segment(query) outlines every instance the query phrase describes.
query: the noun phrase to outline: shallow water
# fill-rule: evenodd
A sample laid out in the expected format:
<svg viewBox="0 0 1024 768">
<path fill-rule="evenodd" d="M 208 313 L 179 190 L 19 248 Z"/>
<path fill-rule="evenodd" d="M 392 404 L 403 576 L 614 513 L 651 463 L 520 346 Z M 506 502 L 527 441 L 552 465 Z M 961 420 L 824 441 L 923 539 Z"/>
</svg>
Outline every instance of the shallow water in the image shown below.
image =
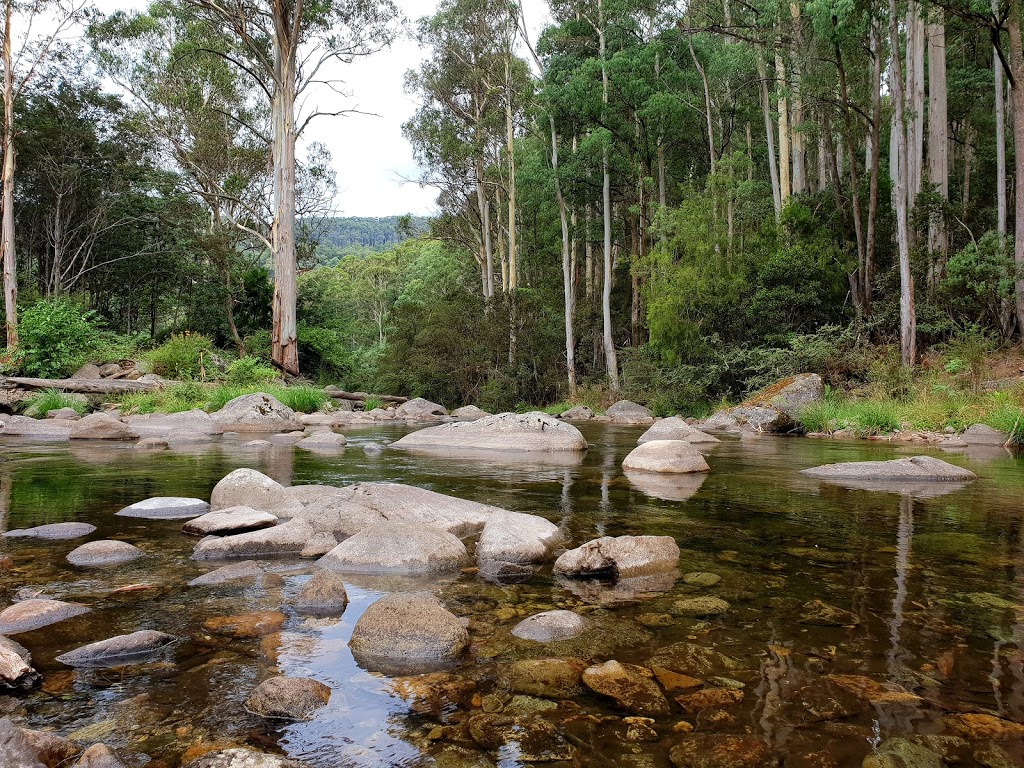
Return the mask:
<svg viewBox="0 0 1024 768">
<path fill-rule="evenodd" d="M 0 574 L 0 605 L 8 605 L 21 588 L 88 604 L 91 613 L 18 636 L 44 675 L 43 688 L 27 696 L 0 698 L 0 709 L 19 722 L 79 739 L 131 748 L 174 768 L 185 750 L 199 742 L 237 743 L 290 755 L 314 766 L 514 766 L 521 762 L 514 748 L 485 753 L 455 726 L 466 718 L 459 709 L 417 715 L 394 691 L 391 678 L 360 669 L 345 644 L 360 613 L 381 595 L 372 579 L 349 579 L 350 604 L 341 620 L 298 617 L 286 605 L 313 571 L 309 560 L 273 560 L 271 573 L 256 585 L 190 589 L 185 582 L 212 568 L 189 560 L 195 540 L 180 534 L 180 524 L 115 517 L 121 507 L 157 494 L 207 497 L 215 482 L 236 467 L 251 466 L 286 484 L 396 481 L 549 518 L 562 526 L 572 547 L 599 535 L 672 534 L 683 550 L 680 571 L 718 573 L 723 581 L 707 589 L 670 581 L 643 593 L 553 581 L 549 566 L 523 584 L 493 585 L 472 574 L 418 586 L 435 589 L 453 612 L 471 619 L 472 651 L 456 672 L 474 680 L 489 709 L 509 702 L 495 686 L 499 669 L 513 659 L 560 655 L 643 664 L 664 645 L 687 641 L 714 648 L 740 662 L 727 676 L 743 685 L 743 700 L 720 714 L 686 715 L 673 705 L 673 715 L 655 721 L 650 741 L 633 739 L 614 704 L 592 694 L 543 714 L 575 748 L 575 766 L 665 766 L 681 719 L 713 734 L 745 733 L 764 738 L 789 765 L 857 766 L 876 744 L 892 736 L 943 733 L 943 714 L 981 711 L 1024 722 L 1024 459 L 999 451 L 941 455 L 976 472 L 981 479 L 940 496 L 915 488 L 903 493 L 846 489 L 803 478 L 797 470 L 824 463 L 915 455 L 929 449 L 782 437 L 726 438 L 707 452 L 711 474 L 670 487 L 623 476 L 619 465 L 643 429 L 590 424 L 582 429 L 593 446 L 580 464 L 502 463 L 480 459 L 427 457 L 390 451 L 368 457 L 359 444 L 398 438 L 404 427 L 346 429 L 351 444 L 341 456 L 319 456 L 285 445 L 258 452 L 230 442 L 153 454 L 118 445 L 3 443 L 0 482 L 4 530 L 62 521 L 88 521 L 99 528 L 90 538 L 119 538 L 143 548 L 148 556 L 115 569 L 75 569 L 63 557 L 82 541 L 9 540 L 0 545 L 14 563 Z M 245 713 L 242 704 L 257 682 L 274 673 L 312 677 L 332 686 L 332 701 L 309 722 L 276 727 Z M 69 670 L 53 658 L 81 644 L 144 628 L 164 631 L 184 639 L 164 661 L 114 670 Z M 913 703 L 875 703 L 839 718 L 814 715 L 823 673 L 856 675 L 901 686 L 921 698 Z M 523 616 L 557 607 L 586 612 L 600 631 L 552 648 L 515 640 L 508 632 Z M 209 617 L 280 608 L 288 616 L 282 632 L 263 641 L 217 638 L 201 627 Z M 728 614 L 709 620 L 675 617 L 668 626 L 657 626 L 676 600 L 697 595 L 716 595 L 732 603 Z M 801 622 L 803 603 L 817 599 L 856 615 L 856 626 L 824 627 Z M 1021 760 L 1024 741 L 1002 742 L 1006 756 Z"/>
</svg>

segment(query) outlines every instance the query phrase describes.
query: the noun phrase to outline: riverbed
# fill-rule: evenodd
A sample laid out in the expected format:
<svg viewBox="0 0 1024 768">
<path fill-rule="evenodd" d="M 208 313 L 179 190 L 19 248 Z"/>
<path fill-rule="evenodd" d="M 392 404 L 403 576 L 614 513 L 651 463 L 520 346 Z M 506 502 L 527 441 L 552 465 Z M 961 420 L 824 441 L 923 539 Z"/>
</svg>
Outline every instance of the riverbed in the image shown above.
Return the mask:
<svg viewBox="0 0 1024 768">
<path fill-rule="evenodd" d="M 1015 722 L 1024 722 L 1024 459 L 1000 449 L 945 453 L 930 448 L 769 436 L 726 437 L 705 452 L 712 472 L 673 484 L 624 476 L 620 464 L 644 429 L 599 424 L 580 427 L 592 446 L 580 462 L 430 457 L 391 450 L 367 455 L 361 444 L 395 440 L 410 428 L 384 425 L 344 431 L 350 443 L 340 455 L 319 455 L 283 445 L 256 450 L 226 439 L 153 454 L 107 443 L 35 444 L 11 438 L 1 445 L 0 488 L 4 530 L 65 521 L 91 522 L 99 528 L 90 538 L 124 539 L 145 551 L 146 557 L 112 569 L 76 569 L 63 559 L 77 541 L 8 540 L 0 545 L 11 562 L 0 574 L 0 605 L 35 593 L 89 605 L 90 613 L 17 636 L 44 677 L 40 690 L 0 699 L 0 710 L 21 725 L 53 731 L 87 744 L 102 742 L 147 755 L 162 767 L 177 768 L 187 750 L 215 744 L 245 745 L 295 758 L 314 768 L 345 766 L 513 766 L 525 762 L 514 745 L 488 750 L 466 733 L 465 719 L 481 710 L 549 721 L 572 757 L 549 765 L 668 766 L 670 749 L 691 729 L 722 740 L 733 734 L 760 739 L 788 766 L 855 766 L 894 737 L 948 735 L 950 714 L 984 713 Z M 557 582 L 548 566 L 521 584 L 491 583 L 470 570 L 453 578 L 410 585 L 434 591 L 456 615 L 469 619 L 471 651 L 451 673 L 470 682 L 466 698 L 437 707 L 424 705 L 390 677 L 361 669 L 346 646 L 355 621 L 389 584 L 357 575 L 346 581 L 350 602 L 341 619 L 298 616 L 287 605 L 315 569 L 310 560 L 268 560 L 268 576 L 250 584 L 197 588 L 186 583 L 212 567 L 189 559 L 196 540 L 180 533 L 181 522 L 116 518 L 120 508 L 151 496 L 208 496 L 218 480 L 237 467 L 252 467 L 287 485 L 391 480 L 544 517 L 561 526 L 570 547 L 602 535 L 653 534 L 674 536 L 682 551 L 680 573 L 716 573 L 722 581 L 708 587 L 678 579 L 635 589 Z M 644 665 L 661 650 L 684 643 L 712 649 L 731 663 L 710 671 L 704 686 L 739 691 L 726 706 L 688 712 L 674 704 L 672 715 L 637 724 L 610 700 L 588 691 L 564 700 L 516 694 L 500 686 L 501 671 L 515 660 L 556 656 Z M 866 490 L 833 486 L 799 475 L 799 469 L 840 461 L 888 459 L 927 452 L 973 470 L 980 478 L 964 486 Z M 242 704 L 255 686 L 271 674 L 311 677 L 332 687 L 331 702 L 306 723 L 273 724 L 246 713 Z M 161 630 L 182 640 L 159 662 L 108 670 L 71 670 L 53 659 L 72 647 L 141 629 Z M 585 614 L 599 630 L 573 643 L 551 647 L 513 639 L 509 630 L 526 616 L 557 607 Z M 202 626 L 209 618 L 264 610 L 285 612 L 282 631 L 251 640 L 219 637 Z M 825 680 L 873 682 L 894 696 L 853 694 L 837 708 L 821 701 Z M 731 605 L 724 615 L 701 619 L 674 614 L 676 601 L 698 595 L 715 595 Z M 969 733 L 963 743 L 922 742 L 937 754 L 952 748 L 965 764 L 985 764 L 989 738 Z M 816 600 L 843 612 L 844 621 L 823 627 L 807 605 Z M 1001 753 L 1018 762 L 1024 755 L 1024 739 L 999 740 Z"/>
</svg>

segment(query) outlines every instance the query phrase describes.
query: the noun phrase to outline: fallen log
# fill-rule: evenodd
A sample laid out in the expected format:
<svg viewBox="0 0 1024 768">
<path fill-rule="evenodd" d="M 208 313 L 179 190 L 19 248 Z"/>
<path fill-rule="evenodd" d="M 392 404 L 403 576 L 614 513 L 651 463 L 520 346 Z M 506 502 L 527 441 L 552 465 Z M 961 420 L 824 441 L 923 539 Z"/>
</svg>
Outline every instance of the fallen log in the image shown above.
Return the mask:
<svg viewBox="0 0 1024 768">
<path fill-rule="evenodd" d="M 7 388 L 42 389 L 53 389 L 82 394 L 118 394 L 138 392 L 149 392 L 161 390 L 164 386 L 163 382 L 130 380 L 94 379 L 48 379 L 21 377 L 7 377 L 0 380 L 0 386 Z"/>
<path fill-rule="evenodd" d="M 335 399 L 359 402 L 364 402 L 369 399 L 375 399 L 381 402 L 399 404 L 407 402 L 409 398 L 398 396 L 372 394 L 361 392 L 346 392 L 334 387 L 327 387 L 324 392 Z"/>
</svg>

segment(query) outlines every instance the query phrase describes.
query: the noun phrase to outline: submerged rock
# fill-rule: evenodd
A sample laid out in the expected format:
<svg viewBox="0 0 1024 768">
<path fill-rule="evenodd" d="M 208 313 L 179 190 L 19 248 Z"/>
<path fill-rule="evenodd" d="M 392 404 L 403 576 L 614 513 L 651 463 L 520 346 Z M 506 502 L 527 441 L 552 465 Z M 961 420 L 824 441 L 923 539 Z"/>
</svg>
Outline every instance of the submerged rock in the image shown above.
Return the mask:
<svg viewBox="0 0 1024 768">
<path fill-rule="evenodd" d="M 742 667 L 738 661 L 711 648 L 687 642 L 682 642 L 663 647 L 648 659 L 647 667 L 660 667 L 676 673 L 703 679 L 709 676 L 734 671 Z"/>
<path fill-rule="evenodd" d="M 696 714 L 705 710 L 725 708 L 742 702 L 745 694 L 740 690 L 729 688 L 708 688 L 676 697 L 676 701 L 684 712 L 688 714 Z"/>
<path fill-rule="evenodd" d="M 246 699 L 245 710 L 253 714 L 270 719 L 297 720 L 305 720 L 310 718 L 314 712 L 328 703 L 331 695 L 331 688 L 311 678 L 276 676 L 263 681 Z"/>
<path fill-rule="evenodd" d="M 978 713 L 946 715 L 941 721 L 949 733 L 969 739 L 990 739 L 998 741 L 1024 738 L 1024 724 L 1014 722 L 991 715 Z"/>
<path fill-rule="evenodd" d="M 439 417 L 448 415 L 447 409 L 443 406 L 425 399 L 417 397 L 399 405 L 395 413 L 395 417 L 399 419 L 418 420 L 435 420 Z"/>
<path fill-rule="evenodd" d="M 944 768 L 946 764 L 941 755 L 919 744 L 914 743 L 904 738 L 896 737 L 888 739 L 873 750 L 864 760 L 862 764 L 862 768 Z"/>
<path fill-rule="evenodd" d="M 116 515 L 124 517 L 158 520 L 168 520 L 194 518 L 210 511 L 210 505 L 202 499 L 181 497 L 153 497 L 130 505 L 120 510 Z"/>
<path fill-rule="evenodd" d="M 139 440 L 139 434 L 128 425 L 104 412 L 94 412 L 80 419 L 71 430 L 69 436 L 72 439 Z"/>
<path fill-rule="evenodd" d="M 277 525 L 280 520 L 272 513 L 254 510 L 250 508 L 238 506 L 211 512 L 186 522 L 182 527 L 182 531 L 187 534 L 203 536 L 208 535 L 220 536 L 246 532 L 268 528 Z"/>
<path fill-rule="evenodd" d="M 123 420 L 143 438 L 151 438 L 166 439 L 173 434 L 179 439 L 189 436 L 210 436 L 220 434 L 222 430 L 221 426 L 205 411 L 197 409 L 171 414 L 152 414 L 129 416 Z"/>
<path fill-rule="evenodd" d="M 303 509 L 302 503 L 290 497 L 285 487 L 258 471 L 246 468 L 240 468 L 233 471 L 219 481 L 211 493 L 210 508 L 214 511 L 240 506 L 273 513 L 280 517 L 290 517 Z"/>
<path fill-rule="evenodd" d="M 779 758 L 772 753 L 768 745 L 761 739 L 754 736 L 699 733 L 686 736 L 670 750 L 670 761 L 675 768 L 773 768 L 779 764 Z"/>
<path fill-rule="evenodd" d="M 973 472 L 930 456 L 916 456 L 885 461 L 869 461 L 847 462 L 821 466 L 803 470 L 803 474 L 813 477 L 828 480 L 911 481 L 961 482 L 978 478 Z"/>
<path fill-rule="evenodd" d="M 6 637 L 0 636 L 0 690 L 14 690 L 27 691 L 36 686 L 42 677 L 31 665 L 31 654 L 26 648 Z"/>
<path fill-rule="evenodd" d="M 568 610 L 555 610 L 536 614 L 525 619 L 517 624 L 512 630 L 512 635 L 521 639 L 530 640 L 537 642 L 547 643 L 574 638 L 587 631 L 590 627 L 589 620 L 580 615 Z"/>
<path fill-rule="evenodd" d="M 7 635 L 30 631 L 88 612 L 90 609 L 82 605 L 49 599 L 33 598 L 16 603 L 0 612 L 0 634 Z"/>
<path fill-rule="evenodd" d="M 213 419 L 222 429 L 237 432 L 286 432 L 303 429 L 303 425 L 294 411 L 269 394 L 263 393 L 255 393 L 235 398 L 227 403 L 218 411 L 212 414 Z"/>
<path fill-rule="evenodd" d="M 456 570 L 464 564 L 468 557 L 465 547 L 459 539 L 446 531 L 427 525 L 403 523 L 382 523 L 365 528 L 338 545 L 317 562 L 321 567 L 342 572 L 424 574 Z"/>
<path fill-rule="evenodd" d="M 820 600 L 812 600 L 801 606 L 800 623 L 821 626 L 851 626 L 859 624 L 860 620 L 855 614 L 828 604 Z"/>
<path fill-rule="evenodd" d="M 682 580 L 684 584 L 697 587 L 711 587 L 716 585 L 721 582 L 721 576 L 717 574 L 704 572 L 693 572 L 682 575 Z"/>
<path fill-rule="evenodd" d="M 668 715 L 670 711 L 669 702 L 647 668 L 610 661 L 589 667 L 582 675 L 582 680 L 585 685 L 595 692 L 613 699 L 621 708 L 638 715 L 656 717 Z"/>
<path fill-rule="evenodd" d="M 438 672 L 411 676 L 397 677 L 392 680 L 392 692 L 409 705 L 412 711 L 418 714 L 442 717 L 456 709 L 469 706 L 477 686 L 473 680 L 458 675 L 445 672 Z"/>
<path fill-rule="evenodd" d="M 562 554 L 554 564 L 554 573 L 577 577 L 585 577 L 609 575 L 619 577 L 638 576 L 676 568 L 681 552 L 674 538 L 667 536 L 620 536 L 616 537 L 601 537 Z"/>
<path fill-rule="evenodd" d="M 264 576 L 263 568 L 253 560 L 246 560 L 230 564 L 214 570 L 195 578 L 188 582 L 188 586 L 213 586 L 240 580 L 250 580 Z"/>
<path fill-rule="evenodd" d="M 246 748 L 237 747 L 209 752 L 201 757 L 186 764 L 183 768 L 308 768 L 307 764 L 294 760 L 274 755 L 262 753 Z"/>
<path fill-rule="evenodd" d="M 503 413 L 469 422 L 454 422 L 424 429 L 408 434 L 391 445 L 396 448 L 500 451 L 507 452 L 581 452 L 587 450 L 587 442 L 576 428 L 542 412 L 531 412 L 526 414 Z"/>
<path fill-rule="evenodd" d="M 426 662 L 450 662 L 460 657 L 469 645 L 468 632 L 461 621 L 444 607 L 440 600 L 428 593 L 392 593 L 372 604 L 361 616 L 354 627 L 349 645 L 357 660 L 371 668 L 386 666 L 413 666 Z"/>
<path fill-rule="evenodd" d="M 522 659 L 499 669 L 499 683 L 501 687 L 512 692 L 552 699 L 573 699 L 583 691 L 582 674 L 587 667 L 587 663 L 580 659 L 571 658 Z"/>
<path fill-rule="evenodd" d="M 70 564 L 80 567 L 100 567 L 124 564 L 144 556 L 146 552 L 126 542 L 114 540 L 101 540 L 86 543 L 73 550 L 65 557 Z"/>
<path fill-rule="evenodd" d="M 297 447 L 316 452 L 331 452 L 343 450 L 347 443 L 347 441 L 344 435 L 328 431 L 318 431 L 309 436 L 299 440 L 296 444 Z"/>
<path fill-rule="evenodd" d="M 174 636 L 153 630 L 141 630 L 128 634 L 114 637 L 86 645 L 56 657 L 56 661 L 71 667 L 82 667 L 97 668 L 117 666 L 133 663 L 141 663 L 158 654 L 177 641 Z"/>
<path fill-rule="evenodd" d="M 15 529 L 2 534 L 8 538 L 36 538 L 48 540 L 65 540 L 83 537 L 92 533 L 96 530 L 96 526 L 87 523 L 77 522 L 67 522 L 42 525 L 25 529 Z"/>
<path fill-rule="evenodd" d="M 509 752 L 516 755 L 517 761 L 528 763 L 572 760 L 575 750 L 558 731 L 554 723 L 537 716 L 517 716 L 482 712 L 473 715 L 468 721 L 469 734 L 481 748 L 498 753 Z"/>
<path fill-rule="evenodd" d="M 8 416 L 0 431 L 0 435 L 32 437 L 41 440 L 64 440 L 69 439 L 71 432 L 78 420 L 58 419 L 36 419 L 25 416 L 14 415 Z"/>
<path fill-rule="evenodd" d="M 293 603 L 296 610 L 301 613 L 326 616 L 333 615 L 342 615 L 348 603 L 348 597 L 344 582 L 339 574 L 326 570 L 321 570 L 316 573 L 303 587 Z"/>
<path fill-rule="evenodd" d="M 634 425 L 639 424 L 650 424 L 654 422 L 654 418 L 648 409 L 636 403 L 626 400 L 620 400 L 609 407 L 606 411 L 606 415 L 610 418 L 613 423 Z"/>
<path fill-rule="evenodd" d="M 203 623 L 203 627 L 210 632 L 238 639 L 248 639 L 260 637 L 280 631 L 286 619 L 285 615 L 278 611 L 259 611 L 251 613 L 209 618 Z"/>
<path fill-rule="evenodd" d="M 720 442 L 718 438 L 703 432 L 687 423 L 682 417 L 673 416 L 661 420 L 652 425 L 638 440 L 638 445 L 657 440 L 677 440 L 695 444 L 711 444 Z"/>
<path fill-rule="evenodd" d="M 671 609 L 672 615 L 696 618 L 702 618 L 719 616 L 728 612 L 731 607 L 728 602 L 719 598 L 710 596 L 701 596 L 681 599 L 674 602 Z"/>
<path fill-rule="evenodd" d="M 628 454 L 622 464 L 623 468 L 630 471 L 675 474 L 684 474 L 706 472 L 711 470 L 701 453 L 689 443 L 684 441 L 659 439 L 642 443 Z"/>
</svg>

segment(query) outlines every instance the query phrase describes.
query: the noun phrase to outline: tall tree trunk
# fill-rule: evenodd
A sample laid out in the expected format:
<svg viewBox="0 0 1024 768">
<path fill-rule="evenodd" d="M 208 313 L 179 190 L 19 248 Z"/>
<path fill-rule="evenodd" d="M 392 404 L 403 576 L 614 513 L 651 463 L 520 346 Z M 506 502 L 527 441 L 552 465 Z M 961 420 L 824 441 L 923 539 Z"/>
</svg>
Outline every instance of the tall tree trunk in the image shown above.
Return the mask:
<svg viewBox="0 0 1024 768">
<path fill-rule="evenodd" d="M 792 179 L 793 193 L 802 194 L 807 192 L 807 181 L 804 133 L 802 133 L 803 113 L 803 105 L 801 91 L 802 70 L 800 64 L 800 58 L 803 47 L 801 24 L 801 12 L 799 2 L 791 2 L 790 7 L 793 24 L 793 35 L 794 47 L 792 63 L 792 87 L 793 97 L 792 120 L 790 127 L 793 165 Z"/>
<path fill-rule="evenodd" d="M 494 194 L 495 196 L 495 209 L 497 217 L 495 238 L 497 242 L 498 254 L 498 260 L 501 278 L 501 289 L 503 293 L 508 293 L 509 289 L 509 263 L 508 256 L 505 251 L 505 240 L 502 235 L 503 225 L 503 210 L 501 188 L 500 183 L 495 186 Z"/>
<path fill-rule="evenodd" d="M 1015 294 L 1018 331 L 1024 339 L 1024 47 L 1021 36 L 1019 0 L 1011 0 L 1009 17 L 1007 21 L 1010 45 L 1010 64 L 1013 87 L 1011 103 L 1015 148 L 1015 222 L 1014 259 L 1018 277 L 1015 282 Z"/>
<path fill-rule="evenodd" d="M 791 158 L 788 99 L 785 92 L 788 86 L 784 61 L 781 53 L 777 50 L 775 54 L 775 61 L 778 95 L 779 166 L 780 189 L 781 207 L 785 207 L 791 195 L 791 184 L 790 169 Z"/>
<path fill-rule="evenodd" d="M 866 250 L 862 219 L 859 182 L 857 169 L 856 148 L 854 136 L 855 130 L 845 67 L 840 45 L 836 44 L 834 48 L 839 76 L 843 115 L 845 128 L 844 132 L 849 160 L 851 189 L 850 200 L 851 200 L 858 257 L 857 275 L 851 276 L 851 285 L 854 289 L 854 302 L 858 316 L 863 314 L 864 301 L 861 276 L 866 271 Z"/>
<path fill-rule="evenodd" d="M 13 0 L 5 0 L 5 11 L 3 48 L 4 130 L 2 180 L 2 225 L 0 235 L 2 241 L 3 281 L 7 348 L 12 349 L 18 345 L 17 314 L 17 280 L 15 247 L 14 192 L 15 155 L 14 136 L 14 95 L 12 61 L 12 28 Z"/>
<path fill-rule="evenodd" d="M 929 182 L 936 187 L 943 201 L 948 203 L 949 193 L 947 91 L 946 72 L 946 53 L 944 19 L 942 8 L 934 8 L 927 28 L 928 48 L 928 96 L 929 100 L 928 119 L 928 156 Z M 931 257 L 929 276 L 929 286 L 934 289 L 945 273 L 948 245 L 948 240 L 943 217 L 932 216 L 929 225 L 929 250 Z"/>
<path fill-rule="evenodd" d="M 506 135 L 509 173 L 508 222 L 509 268 L 509 276 L 508 291 L 516 291 L 518 283 L 517 233 L 516 222 L 517 217 L 516 198 L 516 167 L 514 145 L 514 118 L 511 94 L 511 80 L 510 59 L 506 57 L 505 67 L 506 81 L 506 97 L 505 101 L 506 121 Z"/>
<path fill-rule="evenodd" d="M 602 193 L 603 215 L 603 265 L 604 271 L 602 293 L 603 334 L 606 368 L 612 392 L 617 392 L 619 388 L 616 353 L 613 336 L 610 300 L 613 273 L 610 178 L 609 147 L 605 146 L 602 153 L 602 170 L 603 178 Z M 609 80 L 606 56 L 606 40 L 602 0 L 598 0 L 599 22 L 599 53 L 602 69 L 602 111 L 607 112 L 609 100 Z"/>
<path fill-rule="evenodd" d="M 916 359 L 916 318 L 914 302 L 914 287 L 910 264 L 910 242 L 908 212 L 908 140 L 903 87 L 903 73 L 901 64 L 896 0 L 889 0 L 890 17 L 889 22 L 889 32 L 892 55 L 893 76 L 891 82 L 895 112 L 894 142 L 897 156 L 897 172 L 894 178 L 894 194 L 897 224 L 900 284 L 900 336 L 901 358 L 905 366 L 912 366 Z"/>
<path fill-rule="evenodd" d="M 909 0 L 907 14 L 906 72 L 905 109 L 908 160 L 907 175 L 907 207 L 912 210 L 915 206 L 917 196 L 921 190 L 924 153 L 925 84 L 924 75 L 925 45 L 925 25 L 919 0 Z"/>
<path fill-rule="evenodd" d="M 774 136 L 770 105 L 770 99 L 768 89 L 766 67 L 762 51 L 758 48 L 758 56 L 757 60 L 762 111 L 766 135 L 769 171 L 773 194 L 773 198 L 776 221 L 780 220 L 782 203 L 780 183 L 775 151 Z"/>
<path fill-rule="evenodd" d="M 995 97 L 996 185 L 997 211 L 997 232 L 1002 242 L 1007 230 L 1006 161 L 1005 122 L 1006 117 L 1005 96 L 1005 81 L 1001 57 L 995 52 L 993 58 Z M 992 0 L 993 14 L 999 14 L 999 0 Z"/>
<path fill-rule="evenodd" d="M 593 297 L 594 274 L 595 268 L 593 256 L 593 243 L 590 237 L 591 207 L 589 203 L 585 205 L 584 214 L 584 243 L 585 265 L 584 275 L 585 285 L 585 295 L 588 300 Z"/>
<path fill-rule="evenodd" d="M 705 70 L 697 56 L 694 49 L 691 35 L 688 40 L 691 57 L 701 78 L 704 96 L 707 137 L 709 150 L 710 175 L 714 175 L 716 168 L 716 146 L 713 122 L 713 107 L 709 84 Z"/>
<path fill-rule="evenodd" d="M 559 170 L 558 137 L 554 118 L 549 115 L 551 146 L 551 159 L 555 184 L 556 200 L 559 208 L 562 242 L 562 262 L 566 361 L 570 399 L 575 398 L 577 389 L 575 353 L 574 324 L 573 320 L 575 305 L 575 279 L 571 255 L 569 228 L 566 203 L 561 188 Z"/>
<path fill-rule="evenodd" d="M 881 130 L 882 116 L 881 81 L 883 50 L 882 34 L 879 20 L 874 19 L 871 26 L 869 47 L 872 55 L 871 86 L 871 104 L 869 194 L 864 271 L 861 276 L 865 315 L 870 315 L 873 293 L 873 279 L 876 243 L 881 147 Z"/>
<path fill-rule="evenodd" d="M 486 193 L 484 182 L 484 157 L 479 153 L 476 159 L 476 188 L 484 253 L 484 299 L 491 299 L 494 295 L 494 272 L 493 253 L 491 236 L 490 205 Z"/>
<path fill-rule="evenodd" d="M 297 273 L 295 232 L 296 210 L 296 147 L 297 129 L 295 120 L 296 70 L 297 63 L 292 20 L 279 3 L 275 2 L 275 53 L 276 83 L 273 102 L 274 145 L 274 192 L 275 214 L 272 232 L 273 259 L 275 271 L 273 309 L 272 357 L 275 364 L 287 373 L 297 377 L 299 370 L 296 307 L 296 283 Z"/>
</svg>

